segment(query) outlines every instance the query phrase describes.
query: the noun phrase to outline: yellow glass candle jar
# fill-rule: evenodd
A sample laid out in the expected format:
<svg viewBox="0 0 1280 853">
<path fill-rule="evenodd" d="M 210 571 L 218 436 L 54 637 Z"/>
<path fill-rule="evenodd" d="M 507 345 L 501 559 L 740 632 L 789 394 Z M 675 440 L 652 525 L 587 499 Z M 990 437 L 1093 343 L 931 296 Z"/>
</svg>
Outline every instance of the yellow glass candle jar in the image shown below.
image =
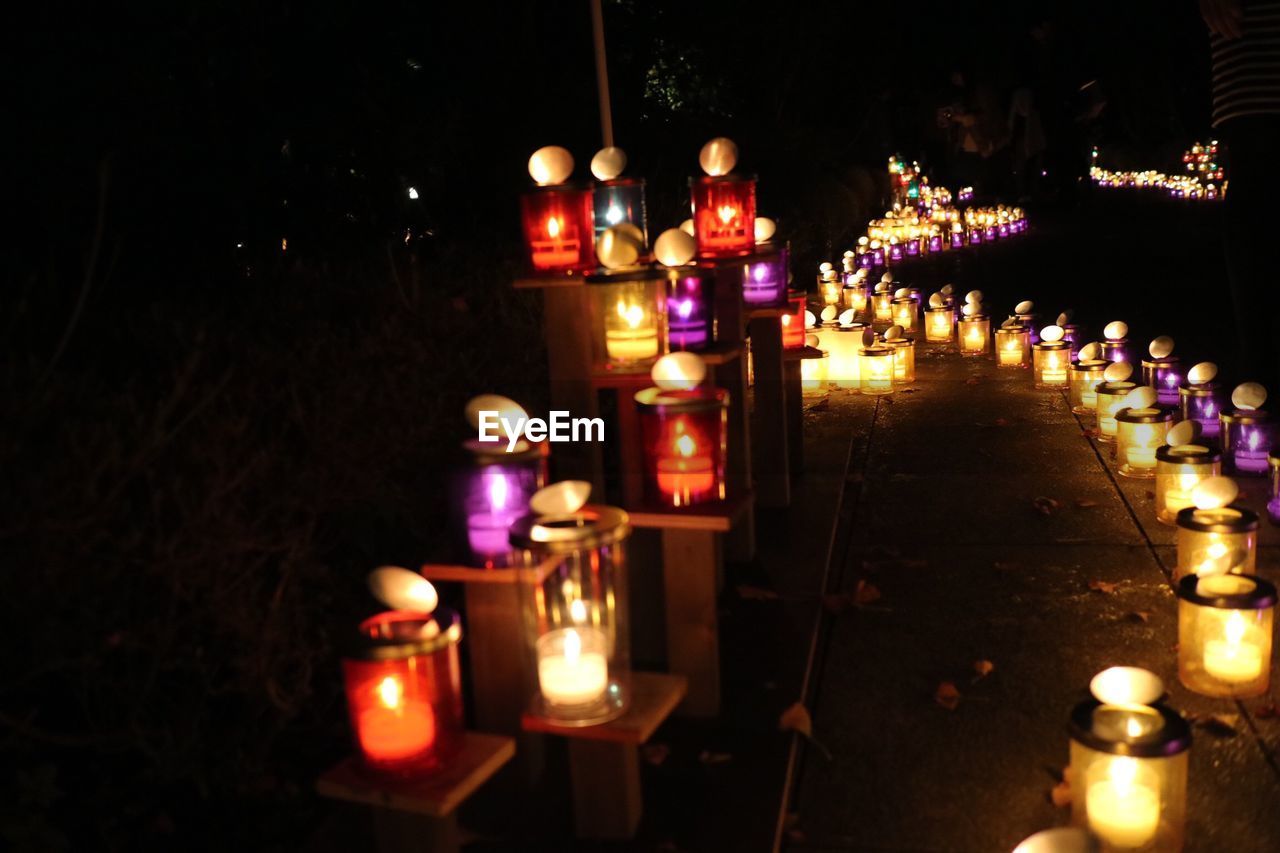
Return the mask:
<svg viewBox="0 0 1280 853">
<path fill-rule="evenodd" d="M 1097 403 L 1096 387 L 1104 381 L 1103 374 L 1108 362 L 1101 359 L 1089 359 L 1073 363 L 1068 370 L 1068 394 L 1073 413 L 1083 415 L 1094 415 Z"/>
<path fill-rule="evenodd" d="M 1174 526 L 1179 512 L 1193 506 L 1192 491 L 1203 479 L 1221 474 L 1221 452 L 1215 449 L 1199 445 L 1190 444 L 1174 446 L 1164 445 L 1157 449 L 1155 504 L 1157 521 Z"/>
<path fill-rule="evenodd" d="M 1180 680 L 1188 689 L 1203 695 L 1226 698 L 1247 698 L 1268 693 L 1277 590 L 1274 585 L 1260 578 L 1237 575 L 1215 575 L 1204 577 L 1186 576 L 1178 584 L 1178 667 Z"/>
<path fill-rule="evenodd" d="M 1067 385 L 1068 367 L 1070 363 L 1070 344 L 1064 340 L 1042 341 L 1032 345 L 1032 364 L 1034 387 L 1042 389 L 1065 389 Z"/>
<path fill-rule="evenodd" d="M 857 318 L 865 318 L 868 313 L 868 295 L 869 285 L 863 281 L 853 281 L 845 284 L 842 289 L 842 302 L 845 310 L 853 310 Z"/>
<path fill-rule="evenodd" d="M 1115 442 L 1117 425 L 1115 415 L 1120 408 L 1126 395 L 1137 386 L 1134 382 L 1122 381 L 1120 382 L 1102 382 L 1095 387 L 1096 405 L 1096 422 L 1098 433 L 1097 439 L 1101 442 Z"/>
<path fill-rule="evenodd" d="M 887 343 L 893 349 L 894 371 L 894 380 L 899 383 L 909 383 L 914 382 L 916 377 L 915 366 L 915 347 L 913 339 L 903 338 L 898 338 Z"/>
<path fill-rule="evenodd" d="M 863 334 L 867 326 L 861 323 L 850 323 L 830 330 L 824 335 L 823 342 L 829 354 L 829 361 L 827 373 L 828 381 L 840 388 L 857 390 L 859 386 L 859 368 L 860 356 L 859 351 L 863 344 Z"/>
<path fill-rule="evenodd" d="M 1184 843 L 1188 762 L 1191 734 L 1189 724 L 1176 712 L 1162 705 L 1109 705 L 1091 699 L 1074 707 L 1070 720 L 1070 762 L 1066 776 L 1072 792 L 1072 823 L 1088 829 L 1098 837 L 1104 851 L 1181 851 Z"/>
<path fill-rule="evenodd" d="M 802 394 L 808 396 L 820 394 L 826 391 L 828 382 L 829 362 L 829 351 L 818 349 L 819 340 L 817 335 L 809 335 L 806 343 L 807 349 L 801 361 L 801 384 Z"/>
<path fill-rule="evenodd" d="M 896 325 L 902 326 L 903 330 L 908 332 L 915 331 L 917 314 L 917 302 L 913 297 L 907 296 L 892 299 L 891 306 L 892 322 Z"/>
<path fill-rule="evenodd" d="M 1116 414 L 1117 429 L 1116 440 L 1116 455 L 1119 474 L 1130 478 L 1145 479 L 1154 477 L 1156 472 L 1156 450 L 1165 444 L 1169 429 L 1172 425 L 1172 412 L 1157 408 L 1122 408 Z"/>
<path fill-rule="evenodd" d="M 588 278 L 588 290 L 592 321 L 593 359 L 597 371 L 640 372 L 647 371 L 654 361 L 666 351 L 666 278 L 653 278 L 648 272 Z"/>
<path fill-rule="evenodd" d="M 998 327 L 994 333 L 994 345 L 998 367 L 1005 368 L 1020 368 L 1028 364 L 1030 360 L 1030 330 L 1020 325 Z"/>
<path fill-rule="evenodd" d="M 876 322 L 882 322 L 893 323 L 893 312 L 892 307 L 893 295 L 889 290 L 875 292 L 872 297 L 872 301 L 873 317 Z"/>
<path fill-rule="evenodd" d="M 1259 519 L 1257 514 L 1245 507 L 1233 506 L 1209 509 L 1189 508 L 1182 510 L 1176 515 L 1177 535 L 1177 564 L 1175 570 L 1175 580 L 1191 575 L 1237 574 L 1256 575 L 1256 548 Z"/>
<path fill-rule="evenodd" d="M 959 319 L 957 328 L 959 337 L 961 354 L 965 356 L 983 356 L 989 351 L 990 341 L 990 325 L 988 316 L 980 314 L 969 316 L 964 316 Z"/>
<path fill-rule="evenodd" d="M 863 394 L 874 395 L 885 395 L 893 392 L 894 362 L 894 349 L 881 343 L 860 348 L 859 370 L 860 374 L 860 389 Z"/>
<path fill-rule="evenodd" d="M 936 343 L 943 343 L 952 341 L 954 329 L 955 318 L 953 309 L 945 306 L 928 308 L 925 312 L 925 338 L 927 342 Z"/>
</svg>

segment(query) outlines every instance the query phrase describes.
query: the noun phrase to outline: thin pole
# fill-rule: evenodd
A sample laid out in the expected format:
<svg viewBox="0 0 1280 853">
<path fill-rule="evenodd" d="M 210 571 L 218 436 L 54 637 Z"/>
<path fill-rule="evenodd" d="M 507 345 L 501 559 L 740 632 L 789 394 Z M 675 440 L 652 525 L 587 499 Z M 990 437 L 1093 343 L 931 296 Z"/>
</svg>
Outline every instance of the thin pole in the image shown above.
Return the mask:
<svg viewBox="0 0 1280 853">
<path fill-rule="evenodd" d="M 601 0 L 590 0 L 593 29 L 594 52 L 599 104 L 603 141 L 605 147 L 612 147 L 614 143 L 607 68 Z"/>
</svg>

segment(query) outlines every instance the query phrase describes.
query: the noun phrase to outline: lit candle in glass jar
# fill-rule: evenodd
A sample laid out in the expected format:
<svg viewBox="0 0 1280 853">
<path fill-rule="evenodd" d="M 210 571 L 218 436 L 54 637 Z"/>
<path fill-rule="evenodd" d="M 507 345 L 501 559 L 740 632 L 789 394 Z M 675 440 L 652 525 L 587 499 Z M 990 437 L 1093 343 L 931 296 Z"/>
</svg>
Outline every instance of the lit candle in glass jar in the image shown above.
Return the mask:
<svg viewBox="0 0 1280 853">
<path fill-rule="evenodd" d="M 925 312 L 925 326 L 926 342 L 949 342 L 952 338 L 955 319 L 953 309 L 943 306 L 928 308 Z"/>
<path fill-rule="evenodd" d="M 468 542 L 473 554 L 485 561 L 498 560 L 510 550 L 507 537 L 511 525 L 525 510 L 525 506 L 518 505 L 513 492 L 517 491 L 503 469 L 496 465 L 483 472 L 482 500 L 475 510 L 467 515 L 467 528 Z M 528 500 L 526 495 L 520 503 Z"/>
<path fill-rule="evenodd" d="M 1150 478 L 1155 476 L 1157 448 L 1165 444 L 1165 440 L 1172 422 L 1172 413 L 1156 408 L 1122 408 L 1116 413 L 1117 431 L 1117 451 L 1118 471 L 1121 475 L 1136 478 Z"/>
<path fill-rule="evenodd" d="M 1063 329 L 1056 325 L 1049 325 L 1043 329 L 1040 335 L 1041 340 L 1032 345 L 1032 367 L 1035 387 L 1045 389 L 1066 388 L 1068 367 L 1070 360 L 1070 346 L 1062 339 Z"/>
<path fill-rule="evenodd" d="M 973 314 L 968 316 L 962 316 L 958 322 L 958 331 L 960 342 L 961 354 L 967 356 L 975 356 L 984 355 L 987 351 L 989 340 L 989 319 L 983 314 Z"/>
<path fill-rule="evenodd" d="M 1208 447 L 1192 444 L 1181 444 L 1176 446 L 1161 446 L 1157 452 L 1156 491 L 1156 512 L 1158 521 L 1168 524 L 1175 524 L 1178 512 L 1193 505 L 1192 493 L 1196 486 L 1207 478 L 1221 475 L 1221 452 Z"/>
<path fill-rule="evenodd" d="M 1239 611 L 1231 611 L 1222 632 L 1222 639 L 1205 641 L 1203 661 L 1205 673 L 1230 685 L 1253 681 L 1264 673 L 1262 648 L 1259 642 L 1249 642 L 1244 639 L 1249 626 Z"/>
<path fill-rule="evenodd" d="M 1204 577 L 1187 576 L 1178 582 L 1178 662 L 1180 679 L 1187 688 L 1204 695 L 1225 698 L 1244 698 L 1267 694 L 1269 685 L 1276 588 L 1264 579 L 1237 575 L 1216 575 Z"/>
<path fill-rule="evenodd" d="M 1090 415 L 1094 413 L 1097 405 L 1096 387 L 1104 380 L 1104 372 L 1107 362 L 1100 359 L 1087 359 L 1076 362 L 1069 367 L 1068 378 L 1069 401 L 1075 414 Z"/>
<path fill-rule="evenodd" d="M 1217 437 L 1220 432 L 1220 414 L 1224 408 L 1221 387 L 1213 380 L 1217 373 L 1217 366 L 1210 362 L 1201 362 L 1188 369 L 1186 382 L 1179 390 L 1182 420 L 1194 420 L 1200 424 L 1203 435 L 1210 438 Z"/>
<path fill-rule="evenodd" d="M 659 342 L 658 331 L 651 315 L 645 308 L 636 302 L 630 302 L 620 298 L 616 304 L 616 318 L 605 330 L 606 351 L 611 360 L 622 363 L 639 361 L 655 357 L 659 352 Z"/>
<path fill-rule="evenodd" d="M 1019 368 L 1025 365 L 1030 347 L 1030 339 L 1029 332 L 1019 324 L 1015 323 L 995 329 L 995 348 L 997 356 L 997 363 L 999 367 L 1006 367 Z"/>
<path fill-rule="evenodd" d="M 863 394 L 874 395 L 883 395 L 893 393 L 894 364 L 893 349 L 886 345 L 874 344 L 860 348 L 859 372 L 860 376 L 860 389 Z"/>
<path fill-rule="evenodd" d="M 608 685 L 608 661 L 605 651 L 607 644 L 605 634 L 595 627 L 581 626 L 550 631 L 538 637 L 536 645 L 538 668 L 539 689 L 546 702 L 553 706 L 578 706 L 591 704 L 601 699 Z"/>
<path fill-rule="evenodd" d="M 1125 381 L 1104 381 L 1095 387 L 1098 440 L 1102 442 L 1115 442 L 1117 428 L 1116 413 L 1123 406 L 1124 400 L 1128 393 L 1137 387 L 1136 383 Z"/>
<path fill-rule="evenodd" d="M 1272 443 L 1269 414 L 1262 411 L 1237 411 L 1220 414 L 1222 444 L 1225 460 L 1232 471 L 1243 474 L 1266 474 L 1268 467 L 1267 459 Z"/>
<path fill-rule="evenodd" d="M 1119 848 L 1141 848 L 1155 838 L 1160 818 L 1160 796 L 1154 774 L 1141 768 L 1137 760 L 1126 756 L 1115 756 L 1107 763 L 1104 778 L 1089 785 L 1087 792 L 1087 809 L 1090 828 L 1107 843 Z"/>
<path fill-rule="evenodd" d="M 914 331 L 917 311 L 917 304 L 915 299 L 910 296 L 892 298 L 891 305 L 891 322 L 902 327 L 904 331 Z"/>
</svg>

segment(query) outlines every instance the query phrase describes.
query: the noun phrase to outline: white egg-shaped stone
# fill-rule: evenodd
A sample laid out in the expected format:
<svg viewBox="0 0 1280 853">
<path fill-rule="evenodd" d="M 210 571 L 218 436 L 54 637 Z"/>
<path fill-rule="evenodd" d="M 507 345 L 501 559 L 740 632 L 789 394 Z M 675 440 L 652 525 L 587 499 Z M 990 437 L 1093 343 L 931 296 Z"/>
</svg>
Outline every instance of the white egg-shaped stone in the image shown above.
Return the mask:
<svg viewBox="0 0 1280 853">
<path fill-rule="evenodd" d="M 773 219 L 766 217 L 756 217 L 754 224 L 754 238 L 756 243 L 762 243 L 767 242 L 772 239 L 776 232 L 777 227 L 776 223 Z"/>
<path fill-rule="evenodd" d="M 965 303 L 961 308 L 962 315 L 966 317 L 971 317 L 981 313 L 981 307 L 980 303 Z"/>
<path fill-rule="evenodd" d="M 892 341 L 897 340 L 903 337 L 904 331 L 903 327 L 900 325 L 892 325 L 884 332 L 884 341 Z"/>
<path fill-rule="evenodd" d="M 696 387 L 702 383 L 706 376 L 707 368 L 705 361 L 695 353 L 685 352 L 675 352 L 664 356 L 657 360 L 651 369 L 650 374 L 655 385 L 666 390 L 688 390 Z"/>
<path fill-rule="evenodd" d="M 879 293 L 884 293 L 889 291 L 891 287 L 891 283 L 882 281 L 875 285 L 874 292 Z"/>
<path fill-rule="evenodd" d="M 1022 322 L 1018 317 L 1014 316 L 1006 319 L 1001 323 L 1001 328 L 1005 329 L 1018 328 L 1022 327 Z"/>
<path fill-rule="evenodd" d="M 530 508 L 533 513 L 542 516 L 576 512 L 586 504 L 591 492 L 591 482 L 579 480 L 565 480 L 547 486 L 535 493 L 530 500 Z"/>
<path fill-rule="evenodd" d="M 1112 321 L 1105 326 L 1103 331 L 1105 339 L 1114 341 L 1124 339 L 1128 332 L 1128 325 L 1122 321 Z"/>
<path fill-rule="evenodd" d="M 697 243 L 695 238 L 679 228 L 672 228 L 664 231 L 659 235 L 654 244 L 654 254 L 659 263 L 669 267 L 683 266 L 691 262 L 696 255 Z"/>
<path fill-rule="evenodd" d="M 928 304 L 930 308 L 940 308 L 945 306 L 945 300 L 942 294 L 935 292 L 929 296 Z"/>
<path fill-rule="evenodd" d="M 818 348 L 820 340 L 818 335 L 814 334 L 808 334 L 805 338 L 805 346 L 813 348 Z"/>
<path fill-rule="evenodd" d="M 638 230 L 628 222 L 605 229 L 595 243 L 596 257 L 605 268 L 614 269 L 631 266 L 637 263 L 643 247 L 642 241 L 637 238 Z"/>
<path fill-rule="evenodd" d="M 1266 389 L 1258 382 L 1246 382 L 1237 386 L 1232 393 L 1231 400 L 1234 407 L 1239 410 L 1248 411 L 1260 409 L 1264 404 L 1267 398 Z"/>
<path fill-rule="evenodd" d="M 1190 445 L 1199 437 L 1201 426 L 1197 420 L 1184 420 L 1174 425 L 1169 431 L 1166 438 L 1167 445 L 1178 446 Z"/>
<path fill-rule="evenodd" d="M 1170 356 L 1174 349 L 1174 339 L 1169 336 L 1162 335 L 1157 337 L 1150 342 L 1149 347 L 1149 352 L 1152 358 L 1160 359 Z"/>
<path fill-rule="evenodd" d="M 967 293 L 965 297 L 965 303 L 981 303 L 983 299 L 983 293 L 979 290 L 972 290 Z"/>
<path fill-rule="evenodd" d="M 1018 315 L 1028 314 L 1032 312 L 1035 304 L 1031 301 L 1028 300 L 1017 303 L 1014 309 L 1015 314 Z"/>
<path fill-rule="evenodd" d="M 553 185 L 563 183 L 572 173 L 574 163 L 572 155 L 567 149 L 560 146 L 545 146 L 535 151 L 528 160 L 528 171 L 533 180 L 540 186 Z"/>
<path fill-rule="evenodd" d="M 1195 506 L 1200 509 L 1215 509 L 1225 507 L 1235 501 L 1239 494 L 1239 487 L 1232 478 L 1223 476 L 1205 478 L 1192 489 L 1191 497 Z"/>
<path fill-rule="evenodd" d="M 699 162 L 702 169 L 710 176 L 721 176 L 729 174 L 737 164 L 738 156 L 738 149 L 736 144 L 726 137 L 716 137 L 704 144 L 699 155 Z"/>
<path fill-rule="evenodd" d="M 843 254 L 843 258 L 847 260 L 855 258 L 855 254 L 853 250 L 846 250 Z"/>
<path fill-rule="evenodd" d="M 1057 325 L 1050 325 L 1043 328 L 1040 333 L 1040 337 L 1042 341 L 1051 343 L 1061 341 L 1064 335 L 1064 331 L 1062 327 Z"/>
<path fill-rule="evenodd" d="M 1060 326 L 1065 326 L 1069 324 L 1071 320 L 1071 310 L 1060 313 L 1056 319 L 1056 324 Z"/>
<path fill-rule="evenodd" d="M 1124 362 L 1116 362 L 1108 365 L 1104 370 L 1104 380 L 1108 382 L 1123 382 L 1128 380 L 1132 376 L 1133 368 L 1131 364 Z"/>
<path fill-rule="evenodd" d="M 613 146 L 600 149 L 593 157 L 590 164 L 590 171 L 599 181 L 609 181 L 618 177 L 626 167 L 627 157 L 625 153 L 621 148 Z"/>
<path fill-rule="evenodd" d="M 948 283 L 941 288 L 940 291 L 944 296 L 948 296 L 953 294 L 954 290 L 954 286 L 952 284 Z"/>
<path fill-rule="evenodd" d="M 691 236 L 696 237 L 696 231 L 694 222 L 691 218 L 685 220 L 678 226 L 680 230 Z"/>
<path fill-rule="evenodd" d="M 819 267 L 819 271 L 824 273 L 829 272 L 833 270 L 833 265 L 829 262 L 822 262 Z"/>
<path fill-rule="evenodd" d="M 848 326 L 853 324 L 856 313 L 854 309 L 847 309 L 838 315 L 838 321 L 841 326 Z"/>
<path fill-rule="evenodd" d="M 482 412 L 496 412 L 498 418 L 504 418 L 513 423 L 518 419 L 523 418 L 527 419 L 527 413 L 521 405 L 507 397 L 493 394 L 483 394 L 473 398 L 465 405 L 465 415 L 472 428 L 478 431 L 480 427 L 480 416 Z M 495 442 L 493 447 L 500 448 L 505 447 L 505 443 Z"/>
<path fill-rule="evenodd" d="M 823 322 L 827 323 L 835 320 L 838 315 L 838 310 L 835 306 L 827 305 L 822 310 L 820 316 Z"/>
<path fill-rule="evenodd" d="M 1157 394 L 1154 388 L 1147 386 L 1138 386 L 1129 391 L 1123 399 L 1120 408 L 1145 409 L 1152 407 L 1157 399 Z"/>
<path fill-rule="evenodd" d="M 1097 839 L 1085 829 L 1078 827 L 1057 827 L 1040 831 L 1024 839 L 1014 848 L 1013 853 L 1096 853 L 1099 849 Z"/>
<path fill-rule="evenodd" d="M 1096 342 L 1090 342 L 1081 347 L 1079 351 L 1078 357 L 1080 361 L 1093 360 L 1100 360 L 1102 357 L 1101 345 Z"/>
<path fill-rule="evenodd" d="M 438 594 L 432 583 L 418 573 L 402 567 L 385 566 L 374 570 L 367 577 L 368 588 L 375 598 L 392 610 L 402 610 L 420 613 L 432 613 L 438 605 Z"/>
<path fill-rule="evenodd" d="M 804 313 L 805 319 L 805 324 L 806 328 L 814 328 L 817 324 L 817 316 L 810 310 L 806 309 Z"/>
<path fill-rule="evenodd" d="M 821 273 L 821 280 L 825 282 L 831 282 L 836 280 L 836 272 L 833 270 L 828 270 Z"/>
<path fill-rule="evenodd" d="M 1090 681 L 1090 692 L 1099 701 L 1105 704 L 1130 705 L 1151 705 L 1158 701 L 1165 693 L 1165 688 L 1161 679 L 1155 674 L 1145 669 L 1129 666 L 1114 666 L 1100 672 Z"/>
<path fill-rule="evenodd" d="M 1205 384 L 1212 381 L 1218 375 L 1218 368 L 1216 364 L 1212 362 L 1200 362 L 1191 367 L 1188 371 L 1187 376 L 1187 380 L 1189 384 L 1196 385 Z"/>
<path fill-rule="evenodd" d="M 894 293 L 894 298 L 900 299 L 909 297 L 911 294 L 911 290 L 905 287 L 897 289 Z"/>
<path fill-rule="evenodd" d="M 876 333 L 870 328 L 866 328 L 862 334 L 862 345 L 864 348 L 873 346 L 876 342 Z"/>
</svg>

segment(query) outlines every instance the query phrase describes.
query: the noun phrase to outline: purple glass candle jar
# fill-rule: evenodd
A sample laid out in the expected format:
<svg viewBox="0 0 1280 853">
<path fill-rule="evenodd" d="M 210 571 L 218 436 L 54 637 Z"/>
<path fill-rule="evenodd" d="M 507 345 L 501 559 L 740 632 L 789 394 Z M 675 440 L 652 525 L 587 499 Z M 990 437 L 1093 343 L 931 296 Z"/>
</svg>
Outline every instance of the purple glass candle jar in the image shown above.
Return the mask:
<svg viewBox="0 0 1280 853">
<path fill-rule="evenodd" d="M 624 223 L 630 223 L 640 229 L 645 244 L 647 245 L 647 219 L 645 201 L 645 182 L 643 178 L 625 177 L 597 183 L 594 189 L 595 236 L 597 241 L 607 228 Z"/>
<path fill-rule="evenodd" d="M 1220 415 L 1224 407 L 1224 401 L 1220 387 L 1215 381 L 1201 384 L 1185 384 L 1179 390 L 1181 413 L 1181 420 L 1196 420 L 1201 426 L 1201 434 L 1207 438 L 1216 438 L 1220 433 L 1221 424 Z"/>
<path fill-rule="evenodd" d="M 961 249 L 964 245 L 964 236 L 962 231 L 952 231 L 950 241 L 950 245 L 952 249 Z"/>
<path fill-rule="evenodd" d="M 970 245 L 979 245 L 984 242 L 984 238 L 982 228 L 976 227 L 969 231 L 969 241 Z"/>
<path fill-rule="evenodd" d="M 474 439 L 463 443 L 473 463 L 458 471 L 453 478 L 451 503 L 457 516 L 456 526 L 467 564 L 480 568 L 492 568 L 510 565 L 509 528 L 514 521 L 528 512 L 528 503 L 533 494 L 547 483 L 547 443 L 532 444 L 522 440 L 512 452 L 505 452 L 505 442 L 485 445 Z"/>
<path fill-rule="evenodd" d="M 868 269 L 874 266 L 874 257 L 870 251 L 863 251 L 858 256 L 858 266 L 864 269 Z"/>
<path fill-rule="evenodd" d="M 939 253 L 943 251 L 943 243 L 941 234 L 932 234 L 928 240 L 928 251 L 931 253 Z"/>
<path fill-rule="evenodd" d="M 714 288 L 714 279 L 696 272 L 675 272 L 670 280 L 667 300 L 668 340 L 669 349 L 673 351 L 696 351 L 705 349 L 714 336 L 712 299 Z"/>
<path fill-rule="evenodd" d="M 1269 413 L 1257 410 L 1221 412 L 1221 432 L 1220 436 L 1225 463 L 1228 469 L 1238 474 L 1251 475 L 1262 475 L 1268 473 L 1268 458 L 1272 444 L 1272 432 Z"/>
<path fill-rule="evenodd" d="M 984 238 L 986 242 L 994 242 L 998 236 L 998 228 L 994 225 L 989 225 L 985 230 Z"/>
<path fill-rule="evenodd" d="M 1120 338 L 1118 339 L 1110 339 L 1102 341 L 1100 345 L 1102 352 L 1102 357 L 1106 360 L 1115 363 L 1131 363 L 1131 358 L 1128 351 L 1128 338 Z"/>
<path fill-rule="evenodd" d="M 872 258 L 873 266 L 880 267 L 885 265 L 885 251 L 883 246 L 876 246 L 871 249 L 870 253 Z"/>
<path fill-rule="evenodd" d="M 1155 389 L 1157 393 L 1157 400 L 1161 405 L 1172 406 L 1179 404 L 1179 388 L 1182 378 L 1179 356 L 1167 356 L 1162 358 L 1141 359 L 1141 367 L 1142 383 Z"/>
<path fill-rule="evenodd" d="M 889 246 L 888 261 L 891 263 L 899 262 L 904 258 L 904 253 L 902 244 L 893 241 Z"/>
<path fill-rule="evenodd" d="M 997 232 L 999 237 L 1002 238 L 1008 237 L 1010 233 L 1010 225 L 1006 222 L 1001 222 L 998 226 Z"/>
<path fill-rule="evenodd" d="M 911 238 L 905 245 L 905 254 L 909 257 L 917 257 L 920 253 L 920 243 L 919 238 Z"/>
<path fill-rule="evenodd" d="M 1079 351 L 1081 347 L 1081 334 L 1078 325 L 1073 323 L 1061 324 L 1063 331 L 1063 340 L 1067 342 L 1070 348 L 1071 358 L 1073 362 L 1079 359 Z"/>
<path fill-rule="evenodd" d="M 1270 522 L 1274 525 L 1280 525 L 1280 457 L 1273 452 L 1268 458 L 1270 483 L 1267 510 Z"/>
<path fill-rule="evenodd" d="M 766 253 L 761 252 L 746 262 L 743 269 L 742 299 L 745 304 L 756 308 L 785 306 L 787 301 L 788 259 L 788 246 L 782 245 Z"/>
</svg>

